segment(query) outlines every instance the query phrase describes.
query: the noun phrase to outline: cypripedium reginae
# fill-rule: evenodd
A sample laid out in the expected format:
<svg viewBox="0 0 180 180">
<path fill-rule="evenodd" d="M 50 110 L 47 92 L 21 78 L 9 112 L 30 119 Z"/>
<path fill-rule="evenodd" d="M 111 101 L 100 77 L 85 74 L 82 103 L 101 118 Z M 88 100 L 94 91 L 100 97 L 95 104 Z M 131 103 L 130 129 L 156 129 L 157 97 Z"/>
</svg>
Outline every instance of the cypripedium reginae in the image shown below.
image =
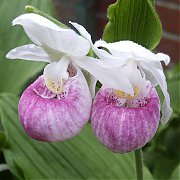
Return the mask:
<svg viewBox="0 0 180 180">
<path fill-rule="evenodd" d="M 42 141 L 63 141 L 77 135 L 89 119 L 90 115 L 92 100 L 87 83 L 82 72 L 76 63 L 76 58 L 82 59 L 88 54 L 90 47 L 89 42 L 74 31 L 70 29 L 65 29 L 61 28 L 49 20 L 39 15 L 31 13 L 32 14 L 24 14 L 18 17 L 13 21 L 13 25 L 22 25 L 27 35 L 35 43 L 33 44 L 25 45 L 12 50 L 7 54 L 7 58 L 12 59 L 19 59 L 48 62 L 49 64 L 45 66 L 43 75 L 41 76 L 25 90 L 20 99 L 19 106 L 19 116 L 26 133 L 33 138 Z"/>
<path fill-rule="evenodd" d="M 64 29 L 58 26 L 49 20 L 39 15 L 32 13 L 28 14 L 24 14 L 18 17 L 13 21 L 13 25 L 22 25 L 26 33 L 34 44 L 30 44 L 15 48 L 8 53 L 6 57 L 9 59 L 19 59 L 48 62 L 44 69 L 43 75 L 41 76 L 25 90 L 20 99 L 19 106 L 19 116 L 25 130 L 28 135 L 35 139 L 45 141 L 62 141 L 70 138 L 79 133 L 82 128 L 89 119 L 90 115 L 92 100 L 88 86 L 83 74 L 79 68 L 84 68 L 90 73 L 95 64 L 97 64 L 94 58 L 87 57 L 91 44 L 84 38 L 71 29 Z M 107 79 L 101 75 L 100 79 L 104 82 Z"/>
<path fill-rule="evenodd" d="M 95 43 L 95 47 L 97 47 L 106 48 L 109 52 L 108 54 L 101 49 L 99 52 L 99 57 L 104 61 L 109 64 L 113 64 L 116 68 L 114 69 L 118 68 L 120 73 L 121 73 L 125 76 L 131 81 L 131 78 L 133 78 L 133 83 L 134 82 L 138 83 L 139 81 L 139 89 L 141 88 L 142 84 L 140 81 L 140 76 L 137 72 L 136 74 L 138 75 L 134 76 L 134 77 L 129 77 L 129 73 L 133 76 L 133 72 L 137 70 L 133 68 L 128 69 L 127 66 L 131 67 L 130 64 L 134 63 L 134 66 L 138 67 L 139 74 L 140 72 L 145 79 L 150 81 L 154 87 L 158 85 L 159 85 L 164 95 L 165 99 L 162 106 L 162 116 L 161 120 L 162 124 L 166 124 L 169 119 L 172 113 L 172 110 L 170 106 L 170 98 L 168 93 L 167 88 L 166 78 L 163 72 L 163 67 L 162 69 L 161 61 L 164 61 L 165 65 L 169 64 L 170 60 L 169 56 L 162 53 L 155 54 L 140 45 L 137 44 L 131 41 L 123 41 L 112 43 L 107 43 L 104 41 L 98 41 Z M 134 84 L 131 82 L 132 86 Z"/>
<path fill-rule="evenodd" d="M 97 66 L 93 66 L 95 71 L 91 70 L 92 75 L 92 85 L 95 85 L 97 76 L 98 78 L 100 73 L 106 77 L 108 81 L 100 81 L 103 85 L 95 97 L 92 109 L 91 118 L 92 127 L 95 134 L 100 141 L 112 151 L 123 153 L 135 150 L 142 147 L 153 137 L 157 130 L 160 118 L 160 103 L 158 95 L 155 89 L 155 86 L 159 85 L 164 95 L 165 100 L 162 106 L 162 116 L 161 121 L 163 125 L 168 121 L 172 113 L 172 110 L 170 106 L 170 99 L 167 90 L 167 85 L 165 76 L 161 65 L 161 61 L 164 61 L 167 66 L 170 60 L 169 56 L 162 53 L 155 54 L 143 47 L 131 41 L 123 41 L 112 43 L 107 43 L 104 41 L 98 41 L 93 45 L 90 34 L 81 26 L 75 23 L 74 22 L 74 27 L 79 31 L 81 35 L 89 41 L 94 52 L 99 59 L 96 62 Z M 87 64 L 84 64 L 84 68 L 86 69 Z"/>
<path fill-rule="evenodd" d="M 122 41 L 114 43 L 107 43 L 103 41 L 97 41 L 94 46 L 96 48 L 101 48 L 96 53 L 102 61 L 114 66 L 113 69 L 117 76 L 121 76 L 128 79 L 132 87 L 133 94 L 130 93 L 121 89 L 116 89 L 116 87 L 110 88 L 103 86 L 99 91 L 95 97 L 92 109 L 91 120 L 93 131 L 102 144 L 106 146 L 111 150 L 115 152 L 125 153 L 131 151 L 141 148 L 153 137 L 157 130 L 160 118 L 160 103 L 158 95 L 154 87 L 159 84 L 160 87 L 164 95 L 165 99 L 162 106 L 162 116 L 161 120 L 162 124 L 166 124 L 172 114 L 172 110 L 170 106 L 170 99 L 167 90 L 167 85 L 165 76 L 160 62 L 164 61 L 167 66 L 170 60 L 169 56 L 161 53 L 155 54 L 143 47 L 131 41 Z"/>
</svg>

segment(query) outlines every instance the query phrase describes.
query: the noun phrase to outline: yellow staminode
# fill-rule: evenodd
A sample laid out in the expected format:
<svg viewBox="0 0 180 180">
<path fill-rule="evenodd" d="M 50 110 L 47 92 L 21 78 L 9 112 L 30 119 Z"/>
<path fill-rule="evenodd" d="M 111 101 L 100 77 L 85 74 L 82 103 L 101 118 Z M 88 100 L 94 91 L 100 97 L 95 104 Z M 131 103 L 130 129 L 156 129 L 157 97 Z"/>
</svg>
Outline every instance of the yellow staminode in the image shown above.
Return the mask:
<svg viewBox="0 0 180 180">
<path fill-rule="evenodd" d="M 63 89 L 62 88 L 62 83 L 61 82 L 55 83 L 51 80 L 47 78 L 45 78 L 45 83 L 48 89 L 54 93 L 57 94 L 61 94 Z"/>
<path fill-rule="evenodd" d="M 115 90 L 115 95 L 118 97 L 129 99 L 131 99 L 137 97 L 140 91 L 138 87 L 135 87 L 134 90 L 134 96 L 132 96 L 129 94 L 124 93 L 124 92 L 119 90 Z"/>
</svg>

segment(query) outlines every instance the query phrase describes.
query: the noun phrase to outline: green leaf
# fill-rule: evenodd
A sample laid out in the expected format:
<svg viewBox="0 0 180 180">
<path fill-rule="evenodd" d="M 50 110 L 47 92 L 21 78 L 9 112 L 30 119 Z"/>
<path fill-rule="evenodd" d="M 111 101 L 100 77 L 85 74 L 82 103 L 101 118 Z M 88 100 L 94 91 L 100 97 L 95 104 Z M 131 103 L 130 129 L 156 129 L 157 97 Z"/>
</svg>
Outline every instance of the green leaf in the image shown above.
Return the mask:
<svg viewBox="0 0 180 180">
<path fill-rule="evenodd" d="M 44 65 L 44 63 L 36 62 L 32 62 L 20 60 L 7 60 L 5 57 L 8 51 L 18 46 L 25 45 L 23 44 L 31 43 L 21 27 L 19 26 L 11 27 L 12 22 L 13 18 L 14 19 L 21 14 L 25 13 L 24 9 L 25 5 L 30 4 L 35 6 L 42 10 L 43 10 L 52 15 L 52 4 L 51 0 L 1 0 L 0 11 L 0 17 L 2 17 L 0 23 L 0 77 L 1 81 L 0 88 L 0 92 L 6 92 L 19 93 L 29 78 L 31 78 L 35 75 L 40 71 L 41 71 Z"/>
<path fill-rule="evenodd" d="M 143 171 L 144 175 L 144 179 L 151 180 L 153 180 L 154 179 L 152 175 L 148 169 L 144 166 Z"/>
<path fill-rule="evenodd" d="M 160 179 L 166 179 L 170 178 L 170 176 L 172 173 L 175 167 L 174 161 L 171 159 L 165 157 L 157 161 L 156 166 L 155 166 L 153 174 L 155 178 Z"/>
<path fill-rule="evenodd" d="M 0 152 L 2 147 L 3 148 L 4 148 L 6 144 L 7 140 L 7 138 L 4 132 L 2 131 L 0 131 Z"/>
<path fill-rule="evenodd" d="M 9 166 L 11 171 L 17 176 L 22 179 L 54 179 L 59 178 L 66 179 L 134 179 L 134 161 L 132 152 L 124 155 L 112 153 L 101 145 L 96 139 L 93 134 L 89 122 L 80 134 L 74 138 L 68 141 L 56 143 L 49 143 L 39 142 L 31 139 L 26 135 L 18 118 L 17 113 L 17 107 L 18 99 L 10 94 L 1 94 L 0 96 L 1 118 L 4 129 L 8 136 L 9 149 L 4 149 L 3 151 L 7 162 Z M 145 171 L 145 176 L 150 177 L 151 175 L 146 168 Z"/>
<path fill-rule="evenodd" d="M 155 6 L 155 1 L 157 0 L 151 0 L 152 5 Z"/>
<path fill-rule="evenodd" d="M 179 180 L 180 178 L 180 163 L 173 172 L 171 176 L 170 180 Z"/>
<path fill-rule="evenodd" d="M 173 109 L 174 112 L 179 112 L 180 114 L 180 101 L 177 99 L 180 99 L 180 64 L 177 64 L 175 65 L 170 69 L 166 71 L 168 83 L 168 90 L 170 95 L 171 101 L 171 105 Z"/>
<path fill-rule="evenodd" d="M 164 127 L 159 129 L 156 136 L 155 136 L 151 142 L 151 147 L 146 149 L 146 151 L 144 154 L 144 159 L 145 163 L 151 171 L 153 175 L 157 178 L 164 179 L 166 179 L 170 177 L 172 172 L 173 172 L 179 163 L 180 161 L 180 153 L 179 155 L 180 149 L 180 144 L 179 140 L 180 134 L 180 124 L 179 117 L 175 117 Z"/>
<path fill-rule="evenodd" d="M 160 152 L 154 151 L 146 152 L 146 150 L 143 154 L 144 161 L 147 167 L 151 170 L 153 170 L 154 167 L 158 159 L 162 158 L 163 156 L 164 155 Z"/>
<path fill-rule="evenodd" d="M 161 37 L 162 31 L 162 27 L 159 19 L 157 13 L 156 13 L 151 1 L 149 0 L 117 0 L 117 2 L 116 3 L 111 5 L 108 10 L 108 15 L 109 21 L 107 25 L 104 30 L 103 39 L 108 42 L 114 42 L 122 40 L 130 40 L 135 42 L 151 50 L 155 48 L 159 42 Z"/>
</svg>

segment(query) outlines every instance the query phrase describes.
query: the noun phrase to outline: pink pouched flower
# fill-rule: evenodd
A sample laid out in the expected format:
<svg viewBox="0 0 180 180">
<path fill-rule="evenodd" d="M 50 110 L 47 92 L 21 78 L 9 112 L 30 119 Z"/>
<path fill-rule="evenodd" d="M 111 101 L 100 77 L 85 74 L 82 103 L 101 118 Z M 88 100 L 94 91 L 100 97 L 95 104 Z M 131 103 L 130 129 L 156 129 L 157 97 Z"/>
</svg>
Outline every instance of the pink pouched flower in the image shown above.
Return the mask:
<svg viewBox="0 0 180 180">
<path fill-rule="evenodd" d="M 74 68 L 71 64 L 68 68 L 68 71 L 70 71 L 68 80 L 64 81 L 61 87 L 62 89 L 61 93 L 56 94 L 49 90 L 46 86 L 43 75 L 41 76 L 32 84 L 24 91 L 20 99 L 18 111 L 21 122 L 27 134 L 33 138 L 38 140 L 45 141 L 63 141 L 71 138 L 78 134 L 87 122 L 89 120 L 91 107 L 91 98 L 89 90 L 85 79 L 82 73 L 78 67 Z M 72 66 L 74 71 L 72 73 Z"/>
<path fill-rule="evenodd" d="M 122 97 L 123 92 L 112 89 L 106 88 L 101 88 L 95 97 L 93 106 L 92 110 L 91 121 L 93 130 L 96 136 L 100 141 L 104 145 L 114 152 L 124 153 L 135 150 L 142 147 L 153 137 L 157 130 L 159 124 L 160 114 L 160 104 L 158 96 L 155 89 L 152 86 L 150 82 L 146 82 L 144 88 L 138 96 L 134 98 L 127 98 Z"/>
<path fill-rule="evenodd" d="M 62 141 L 71 138 L 79 133 L 89 119 L 90 115 L 92 100 L 88 85 L 83 74 L 79 68 L 84 68 L 83 65 L 89 62 L 87 55 L 90 49 L 90 42 L 71 29 L 65 29 L 58 26 L 49 20 L 39 15 L 32 13 L 29 14 L 24 14 L 18 17 L 13 21 L 13 25 L 22 25 L 26 33 L 34 44 L 30 44 L 15 48 L 8 53 L 6 57 L 9 59 L 18 59 L 38 61 L 43 61 L 48 63 L 44 69 L 43 75 L 41 76 L 25 90 L 20 99 L 19 106 L 19 116 L 22 124 L 27 134 L 32 138 L 43 141 Z M 90 63 L 93 68 L 93 61 Z"/>
<path fill-rule="evenodd" d="M 165 99 L 162 106 L 162 116 L 161 120 L 162 124 L 166 124 L 172 114 L 172 110 L 170 106 L 170 99 L 167 90 L 167 84 L 160 61 L 164 61 L 167 65 L 169 62 L 169 57 L 166 55 L 161 53 L 155 54 L 141 46 L 130 41 L 122 41 L 114 43 L 107 43 L 103 41 L 97 41 L 94 46 L 101 48 L 97 53 L 101 60 L 113 67 L 108 73 L 114 73 L 114 76 L 120 76 L 125 83 L 120 83 L 122 87 L 118 89 L 116 83 L 114 87 L 107 84 L 103 85 L 95 96 L 92 109 L 91 120 L 92 128 L 96 136 L 102 144 L 103 144 L 109 149 L 114 152 L 124 153 L 136 150 L 142 147 L 153 138 L 156 132 L 160 121 L 160 103 L 158 95 L 155 89 L 155 85 L 159 85 L 164 95 Z M 108 52 L 103 50 L 102 47 L 108 50 Z"/>
</svg>

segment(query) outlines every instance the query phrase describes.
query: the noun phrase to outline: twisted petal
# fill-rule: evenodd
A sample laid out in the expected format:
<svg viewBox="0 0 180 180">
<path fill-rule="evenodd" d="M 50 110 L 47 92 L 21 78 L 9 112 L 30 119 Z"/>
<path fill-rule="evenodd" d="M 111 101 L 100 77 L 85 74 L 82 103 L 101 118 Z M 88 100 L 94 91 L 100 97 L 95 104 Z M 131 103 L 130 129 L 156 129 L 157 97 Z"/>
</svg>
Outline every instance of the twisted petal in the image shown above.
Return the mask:
<svg viewBox="0 0 180 180">
<path fill-rule="evenodd" d="M 21 97 L 19 104 L 19 116 L 23 126 L 27 134 L 33 138 L 38 140 L 45 141 L 63 141 L 71 138 L 78 134 L 87 122 L 89 118 L 91 109 L 91 96 L 87 84 L 83 75 L 81 71 L 76 66 L 77 74 L 68 80 L 64 85 L 63 92 L 57 98 L 53 93 L 49 92 L 45 85 L 43 76 L 38 78 L 35 82 L 26 89 Z"/>
<path fill-rule="evenodd" d="M 150 72 L 141 66 L 138 66 L 141 72 L 143 72 L 146 80 L 151 82 L 154 87 L 155 87 L 159 84 L 158 83 L 154 77 L 151 72 Z"/>
<path fill-rule="evenodd" d="M 49 55 L 44 49 L 33 44 L 28 44 L 30 45 L 23 45 L 25 46 L 18 47 L 10 51 L 6 56 L 6 58 L 11 59 L 17 59 L 30 60 L 37 61 L 50 62 L 52 59 Z"/>
<path fill-rule="evenodd" d="M 58 51 L 65 54 L 77 56 L 82 56 L 86 55 L 89 51 L 90 47 L 90 43 L 87 40 L 80 36 L 74 31 L 70 29 L 65 29 L 61 28 L 49 20 L 39 15 L 32 13 L 28 13 L 30 14 L 24 14 L 18 17 L 13 21 L 13 25 L 22 25 L 26 33 L 33 42 L 37 45 L 47 49 L 52 49 Z"/>
<path fill-rule="evenodd" d="M 158 96 L 155 89 L 154 90 L 153 86 L 150 92 L 150 97 L 147 104 L 143 107 L 133 108 L 121 107 L 117 107 L 116 104 L 107 101 L 107 89 L 102 87 L 97 94 L 94 100 L 91 116 L 91 122 L 94 133 L 101 143 L 114 152 L 124 153 L 136 150 L 144 146 L 154 135 L 156 133 L 159 122 L 160 116 L 160 104 Z"/>
<path fill-rule="evenodd" d="M 171 107 L 170 106 L 170 98 L 168 93 L 167 88 L 166 78 L 162 70 L 155 68 L 149 64 L 148 63 L 148 67 L 144 64 L 141 66 L 148 71 L 150 72 L 155 79 L 159 85 L 164 95 L 165 99 L 162 106 L 162 116 L 161 120 L 162 124 L 168 123 L 167 122 L 169 119 L 172 113 L 173 112 Z"/>
</svg>

